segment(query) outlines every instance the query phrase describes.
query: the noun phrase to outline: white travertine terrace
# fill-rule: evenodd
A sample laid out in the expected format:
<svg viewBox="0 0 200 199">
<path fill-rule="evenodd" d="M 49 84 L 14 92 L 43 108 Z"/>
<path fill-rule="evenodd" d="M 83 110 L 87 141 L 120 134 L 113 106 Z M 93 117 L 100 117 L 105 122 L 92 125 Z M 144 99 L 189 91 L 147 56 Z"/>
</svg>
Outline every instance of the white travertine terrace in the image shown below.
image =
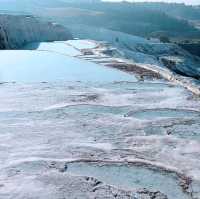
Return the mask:
<svg viewBox="0 0 200 199">
<path fill-rule="evenodd" d="M 40 20 L 35 17 L 31 16 L 17 15 L 18 16 L 13 15 L 9 15 L 3 14 L 1 15 L 0 16 L 0 49 L 14 49 L 19 48 L 28 43 L 33 42 L 47 41 L 64 40 L 72 39 L 72 35 L 71 34 L 67 29 L 60 25 L 48 22 L 44 22 Z"/>
<path fill-rule="evenodd" d="M 164 75 L 145 64 L 138 65 L 125 59 L 112 56 L 112 51 L 116 52 L 114 48 L 105 43 L 88 40 L 74 40 L 48 43 L 33 43 L 26 46 L 20 51 L 12 51 L 0 52 L 0 58 L 7 68 L 12 62 L 13 76 L 4 76 L 8 83 L 2 83 L 0 90 L 0 149 L 4 152 L 0 154 L 0 198 L 7 199 L 13 198 L 18 199 L 31 198 L 44 199 L 104 198 L 133 199 L 193 199 L 200 198 L 200 149 L 200 103 L 197 97 L 188 90 L 176 82 L 167 80 Z M 68 74 L 66 71 L 74 71 L 75 79 L 81 81 L 67 81 Z M 28 72 L 25 67 L 30 68 L 34 67 L 34 73 L 28 73 L 24 76 L 20 74 L 21 71 Z M 5 58 L 10 55 L 18 57 L 15 63 Z M 41 80 L 36 79 L 38 71 Z M 128 74 L 114 68 L 130 72 Z M 28 56 L 27 60 L 23 59 Z M 110 56 L 107 52 L 111 52 Z"/>
</svg>

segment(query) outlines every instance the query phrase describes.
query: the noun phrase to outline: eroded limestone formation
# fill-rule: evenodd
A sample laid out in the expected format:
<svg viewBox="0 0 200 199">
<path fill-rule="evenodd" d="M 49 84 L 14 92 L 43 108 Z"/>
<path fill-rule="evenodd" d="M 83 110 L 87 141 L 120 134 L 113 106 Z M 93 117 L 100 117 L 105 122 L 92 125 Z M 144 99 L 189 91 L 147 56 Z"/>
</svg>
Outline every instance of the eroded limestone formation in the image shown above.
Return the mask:
<svg viewBox="0 0 200 199">
<path fill-rule="evenodd" d="M 72 35 L 71 34 L 67 29 L 60 25 L 48 22 L 45 22 L 36 18 L 36 17 L 31 16 L 17 15 L 18 16 L 10 15 L 0 15 L 0 48 L 3 49 L 12 49 L 19 48 L 26 44 L 30 42 L 50 41 L 59 40 L 65 40 L 72 39 Z"/>
</svg>

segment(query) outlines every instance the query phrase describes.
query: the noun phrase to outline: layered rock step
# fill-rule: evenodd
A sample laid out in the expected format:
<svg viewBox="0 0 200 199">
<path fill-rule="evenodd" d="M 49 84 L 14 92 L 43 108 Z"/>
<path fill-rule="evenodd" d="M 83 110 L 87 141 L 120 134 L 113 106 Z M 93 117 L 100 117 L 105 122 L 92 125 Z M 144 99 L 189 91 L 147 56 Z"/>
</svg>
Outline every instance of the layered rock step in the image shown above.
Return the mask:
<svg viewBox="0 0 200 199">
<path fill-rule="evenodd" d="M 53 199 L 95 198 L 174 199 L 189 199 L 200 198 L 200 170 L 199 166 L 200 130 L 200 103 L 197 96 L 182 86 L 173 81 L 169 81 L 157 72 L 130 62 L 126 60 L 107 53 L 114 51 L 108 49 L 105 44 L 89 40 L 71 40 L 54 42 L 34 43 L 25 46 L 23 50 L 1 51 L 0 56 L 1 87 L 0 92 L 0 149 L 5 152 L 0 154 L 0 197 L 5 199 L 12 198 L 20 199 L 24 198 Z"/>
</svg>

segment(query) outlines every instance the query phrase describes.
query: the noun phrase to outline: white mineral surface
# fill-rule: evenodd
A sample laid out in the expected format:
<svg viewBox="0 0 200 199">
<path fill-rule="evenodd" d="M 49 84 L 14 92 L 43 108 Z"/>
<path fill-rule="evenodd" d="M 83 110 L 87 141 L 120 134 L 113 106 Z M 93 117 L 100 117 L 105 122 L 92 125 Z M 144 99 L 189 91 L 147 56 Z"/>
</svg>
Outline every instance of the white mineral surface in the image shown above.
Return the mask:
<svg viewBox="0 0 200 199">
<path fill-rule="evenodd" d="M 200 198 L 200 100 L 185 88 L 161 78 L 138 78 L 138 74 L 129 74 L 116 69 L 103 66 L 120 60 L 99 53 L 97 48 L 98 42 L 83 40 L 46 43 L 33 43 L 26 46 L 26 50 L 16 51 L 0 51 L 0 79 L 2 83 L 0 89 L 0 199 L 68 199 L 107 198 L 140 199 L 193 199 Z M 96 55 L 90 52 L 96 50 Z M 101 64 L 94 63 L 101 60 Z"/>
</svg>

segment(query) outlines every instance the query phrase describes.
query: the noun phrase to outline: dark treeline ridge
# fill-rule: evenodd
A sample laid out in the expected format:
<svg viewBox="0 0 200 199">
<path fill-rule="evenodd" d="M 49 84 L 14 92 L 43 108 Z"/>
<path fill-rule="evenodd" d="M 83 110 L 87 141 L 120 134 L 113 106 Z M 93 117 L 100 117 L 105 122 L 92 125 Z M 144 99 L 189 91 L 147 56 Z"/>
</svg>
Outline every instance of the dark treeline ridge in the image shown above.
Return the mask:
<svg viewBox="0 0 200 199">
<path fill-rule="evenodd" d="M 186 39 L 200 39 L 200 30 L 196 28 L 200 21 L 200 7 L 196 6 L 187 6 L 183 4 L 169 3 L 140 3 L 120 2 L 116 3 L 110 2 L 103 2 L 99 0 L 39 0 L 41 1 L 33 0 L 9 0 L 9 2 L 2 0 L 0 8 L 1 9 L 7 8 L 8 10 L 28 12 L 32 13 L 34 15 L 47 17 L 65 25 L 73 24 L 80 24 L 101 27 L 141 36 L 148 37 L 157 37 L 166 36 L 171 38 Z"/>
<path fill-rule="evenodd" d="M 143 36 L 147 37 L 165 35 L 171 37 L 183 37 L 199 38 L 200 34 L 199 30 L 197 30 L 189 20 L 190 19 L 200 20 L 200 8 L 191 6 L 186 6 L 183 4 L 152 3 L 131 3 L 125 2 L 117 3 L 94 1 L 96 2 L 90 1 L 79 2 L 75 2 L 65 3 L 65 7 L 70 7 L 86 10 L 88 14 L 83 15 L 79 16 L 78 14 L 71 17 L 68 16 L 67 20 L 76 21 L 77 23 L 107 28 L 114 30 L 121 31 L 131 34 Z M 90 16 L 90 11 L 97 12 L 98 14 Z"/>
</svg>

